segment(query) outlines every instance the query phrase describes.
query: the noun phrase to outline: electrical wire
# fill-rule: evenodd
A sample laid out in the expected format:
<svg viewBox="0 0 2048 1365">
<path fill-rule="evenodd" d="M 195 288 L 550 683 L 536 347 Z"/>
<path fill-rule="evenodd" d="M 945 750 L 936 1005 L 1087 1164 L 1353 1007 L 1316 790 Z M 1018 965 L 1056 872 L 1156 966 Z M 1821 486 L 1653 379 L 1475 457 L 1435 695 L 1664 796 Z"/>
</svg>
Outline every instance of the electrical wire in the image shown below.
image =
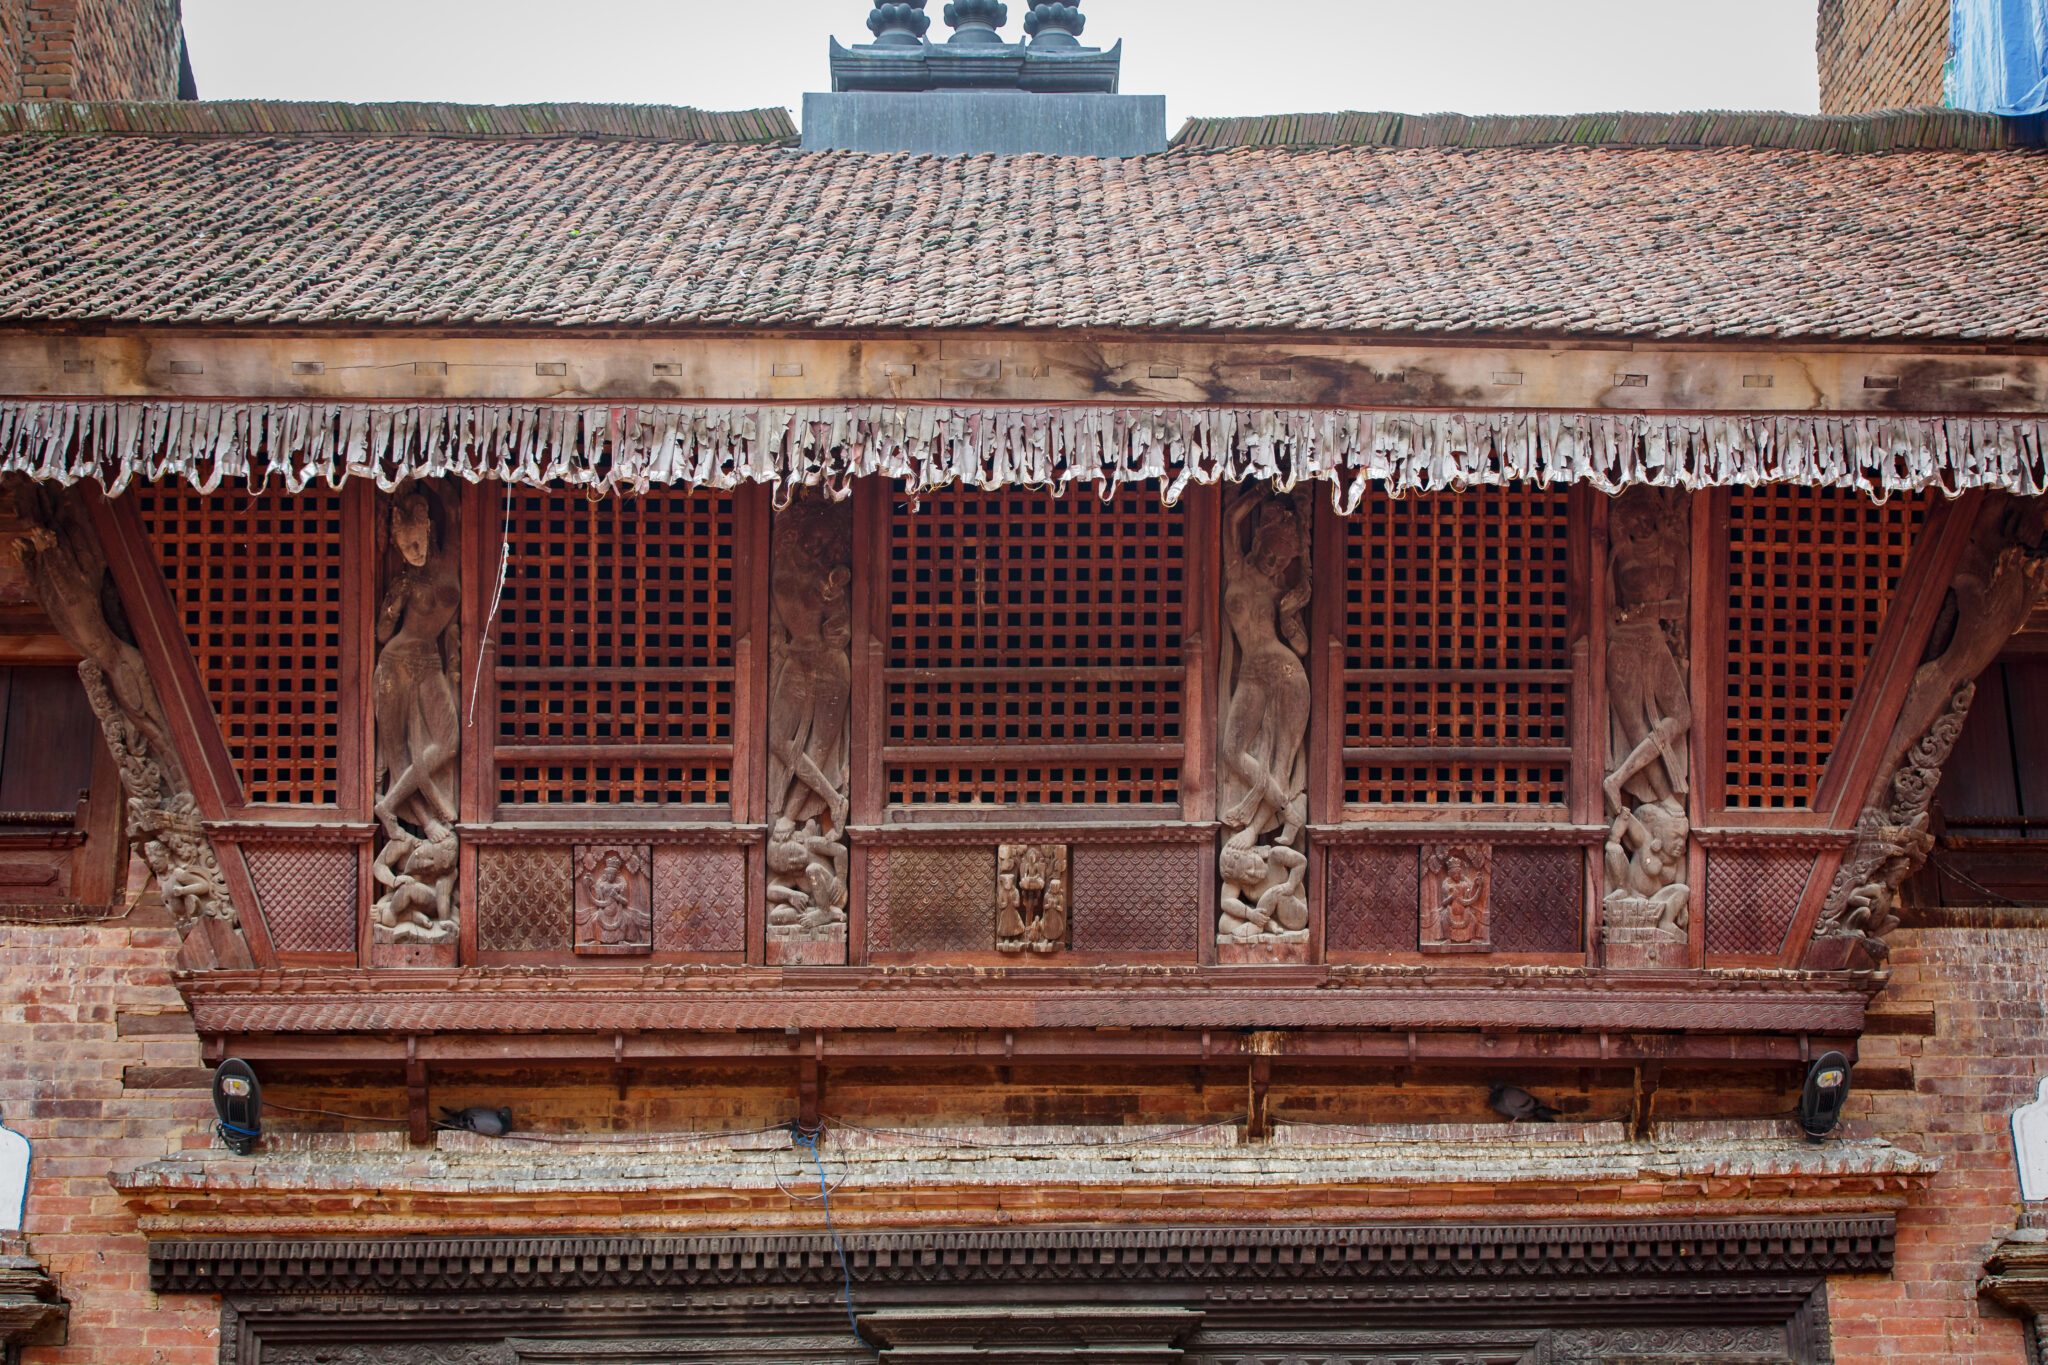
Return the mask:
<svg viewBox="0 0 2048 1365">
<path fill-rule="evenodd" d="M 861 1334 L 854 1311 L 850 1265 L 832 1217 L 829 1198 L 831 1187 L 827 1186 L 817 1143 L 824 1130 L 824 1123 L 807 1129 L 798 1121 L 791 1121 L 789 1128 L 793 1148 L 807 1148 L 816 1166 L 825 1221 L 842 1269 L 844 1304 L 850 1330 L 859 1344 L 879 1361 L 882 1354 Z"/>
<path fill-rule="evenodd" d="M 316 1108 L 301 1108 L 279 1104 L 273 1101 L 265 1101 L 264 1108 L 287 1113 L 323 1116 L 354 1121 L 387 1124 L 403 1127 L 407 1124 L 404 1119 L 353 1114 Z"/>
</svg>

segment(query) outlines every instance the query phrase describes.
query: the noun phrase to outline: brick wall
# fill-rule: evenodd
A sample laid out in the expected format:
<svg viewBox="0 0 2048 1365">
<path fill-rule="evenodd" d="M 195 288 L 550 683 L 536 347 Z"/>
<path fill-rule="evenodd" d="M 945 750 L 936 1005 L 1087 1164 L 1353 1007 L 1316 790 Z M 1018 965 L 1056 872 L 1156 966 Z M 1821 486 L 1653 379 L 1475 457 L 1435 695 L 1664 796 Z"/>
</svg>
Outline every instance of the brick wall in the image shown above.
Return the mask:
<svg viewBox="0 0 2048 1365">
<path fill-rule="evenodd" d="M 0 96 L 9 99 L 127 100 L 172 100 L 177 98 L 181 33 L 179 0 L 0 0 L 0 60 L 7 60 Z"/>
<path fill-rule="evenodd" d="M 21 51 L 25 19 L 20 0 L 0 0 L 0 102 L 17 101 L 20 97 L 20 73 Z"/>
<path fill-rule="evenodd" d="M 111 1365 L 216 1365 L 218 1349 L 218 1300 L 192 1297 L 160 1298 L 149 1290 L 145 1244 L 132 1214 L 108 1183 L 108 1174 L 176 1150 L 211 1118 L 211 1102 L 202 1090 L 127 1090 L 122 1082 L 126 1067 L 197 1067 L 200 1047 L 169 976 L 177 938 L 160 906 L 136 911 L 130 922 L 58 928 L 0 925 L 0 1114 L 33 1145 L 26 1229 L 30 1250 L 57 1279 L 72 1308 L 67 1345 L 27 1349 L 22 1365 Z M 144 1032 L 152 1024 L 184 1031 Z"/>
<path fill-rule="evenodd" d="M 1877 1010 L 1935 1015 L 1933 1033 L 1866 1036 L 1859 1067 L 1911 1067 L 1914 1089 L 1864 1094 L 1852 1100 L 1854 1124 L 1945 1163 L 1928 1194 L 1900 1215 L 1895 1274 L 1888 1279 L 1843 1279 L 1830 1285 L 1830 1310 L 1838 1363 L 1940 1360 L 1965 1365 L 2020 1365 L 2026 1359 L 2020 1322 L 1976 1297 L 1976 1281 L 1988 1251 L 2015 1222 L 2020 1208 L 2008 1126 L 2011 1110 L 2032 1100 L 2048 1059 L 2048 930 L 1908 929 L 1894 934 L 1894 981 L 1877 1003 Z"/>
<path fill-rule="evenodd" d="M 1821 111 L 1832 115 L 1943 103 L 1943 67 L 1948 54 L 1949 0 L 1820 0 L 1817 36 Z"/>
</svg>

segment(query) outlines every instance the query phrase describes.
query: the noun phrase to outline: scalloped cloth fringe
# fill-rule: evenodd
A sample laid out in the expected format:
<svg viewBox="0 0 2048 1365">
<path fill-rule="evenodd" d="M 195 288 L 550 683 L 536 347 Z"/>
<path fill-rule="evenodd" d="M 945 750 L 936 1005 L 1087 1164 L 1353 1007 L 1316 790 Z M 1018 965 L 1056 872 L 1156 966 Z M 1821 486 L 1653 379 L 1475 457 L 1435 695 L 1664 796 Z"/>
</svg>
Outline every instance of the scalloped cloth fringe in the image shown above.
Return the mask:
<svg viewBox="0 0 2048 1365">
<path fill-rule="evenodd" d="M 1637 484 L 1687 488 L 1781 483 L 1854 489 L 1874 499 L 1933 487 L 1951 496 L 1982 487 L 2029 495 L 2048 489 L 2048 417 L 1662 416 L 1623 413 L 1358 411 L 1321 409 L 773 405 L 347 404 L 236 402 L 0 401 L 0 470 L 68 484 L 92 479 L 116 495 L 133 482 L 181 479 L 208 493 L 226 482 L 300 489 L 367 476 L 387 490 L 410 478 L 454 477 L 625 494 L 670 485 L 721 488 L 765 482 L 783 499 L 800 486 L 824 486 L 841 496 L 853 477 L 883 475 L 918 493 L 961 482 L 984 488 L 1094 484 L 1105 498 L 1127 483 L 1157 479 L 1170 501 L 1192 483 L 1270 479 L 1284 488 L 1304 480 L 1328 481 L 1335 507 L 1350 512 L 1376 483 L 1393 495 L 1512 483 L 1589 484 L 1609 493 Z"/>
</svg>

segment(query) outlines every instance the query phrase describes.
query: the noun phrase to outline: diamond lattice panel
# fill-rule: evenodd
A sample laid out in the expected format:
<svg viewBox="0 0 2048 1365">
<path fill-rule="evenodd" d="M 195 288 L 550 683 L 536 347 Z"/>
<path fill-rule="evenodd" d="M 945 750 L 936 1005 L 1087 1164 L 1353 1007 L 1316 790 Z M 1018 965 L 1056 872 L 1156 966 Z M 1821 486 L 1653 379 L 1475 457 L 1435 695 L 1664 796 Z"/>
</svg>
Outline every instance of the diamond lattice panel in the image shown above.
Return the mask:
<svg viewBox="0 0 2048 1365">
<path fill-rule="evenodd" d="M 738 849 L 656 847 L 653 856 L 652 886 L 655 953 L 744 952 L 746 879 L 744 852 Z"/>
<path fill-rule="evenodd" d="M 1735 490 L 1730 498 L 1725 803 L 1729 808 L 1795 808 L 1807 806 L 1831 752 L 1932 496 L 1896 495 L 1880 507 L 1852 491 L 1783 486 Z"/>
<path fill-rule="evenodd" d="M 1061 498 L 1022 491 L 999 496 L 951 492 L 893 505 L 889 532 L 888 799 L 892 804 L 998 803 L 1088 804 L 1177 803 L 1183 720 L 1186 517 L 1149 486 L 1128 488 L 1106 503 L 1087 490 Z"/>
<path fill-rule="evenodd" d="M 1193 952 L 1196 947 L 1200 861 L 1198 849 L 1187 845 L 1144 847 L 1077 845 L 1072 849 L 1073 947 L 1078 951 L 1115 952 Z"/>
<path fill-rule="evenodd" d="M 995 848 L 900 848 L 889 851 L 887 879 L 887 950 L 902 952 L 961 951 L 994 951 Z"/>
<path fill-rule="evenodd" d="M 1374 952 L 1412 952 L 1418 949 L 1420 880 L 1419 849 L 1411 846 L 1337 847 L 1329 851 L 1326 942 L 1331 951 Z"/>
<path fill-rule="evenodd" d="M 1491 941 L 1496 953 L 1571 953 L 1580 951 L 1585 891 L 1583 853 L 1576 847 L 1493 847 L 1489 913 Z"/>
<path fill-rule="evenodd" d="M 515 494 L 507 514 L 508 574 L 499 621 L 497 658 L 500 804 L 727 803 L 730 799 L 734 518 L 730 495 L 683 492 L 598 500 L 558 491 Z"/>
<path fill-rule="evenodd" d="M 1783 949 L 1784 940 L 1796 915 L 1815 861 L 1813 854 L 1807 852 L 1715 850 L 1707 858 L 1706 948 L 1709 953 L 1775 955 Z"/>
<path fill-rule="evenodd" d="M 359 854 L 354 847 L 318 848 L 283 846 L 243 846 L 242 853 L 273 944 L 281 952 L 355 952 L 357 944 Z"/>
<path fill-rule="evenodd" d="M 570 848 L 485 848 L 478 850 L 478 948 L 484 951 L 570 951 L 573 933 L 573 883 L 572 854 Z"/>
<path fill-rule="evenodd" d="M 1566 801 L 1569 689 L 1567 626 L 1569 565 L 1567 500 L 1562 494 L 1510 488 L 1392 499 L 1374 494 L 1345 523 L 1344 793 L 1347 804 L 1429 803 L 1556 804 Z M 1486 757 L 1433 756 L 1438 750 L 1478 750 Z"/>
<path fill-rule="evenodd" d="M 139 516 L 192 649 L 247 800 L 251 804 L 335 804 L 337 797 L 341 659 L 342 499 L 337 493 L 250 493 L 225 489 L 207 495 L 179 487 L 146 488 L 137 495 Z"/>
</svg>

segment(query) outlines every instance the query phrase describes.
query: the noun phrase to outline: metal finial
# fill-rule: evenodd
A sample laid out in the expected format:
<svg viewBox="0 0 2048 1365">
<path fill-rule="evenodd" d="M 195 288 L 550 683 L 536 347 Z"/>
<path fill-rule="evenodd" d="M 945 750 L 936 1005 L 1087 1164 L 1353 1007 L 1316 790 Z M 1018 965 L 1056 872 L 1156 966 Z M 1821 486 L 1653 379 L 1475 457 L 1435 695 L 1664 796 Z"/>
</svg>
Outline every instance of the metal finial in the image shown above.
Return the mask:
<svg viewBox="0 0 2048 1365">
<path fill-rule="evenodd" d="M 1033 47 L 1053 48 L 1078 46 L 1078 38 L 1085 26 L 1086 20 L 1077 3 L 1038 3 L 1031 6 L 1023 20 L 1024 31 L 1031 38 Z"/>
<path fill-rule="evenodd" d="M 924 13 L 925 0 L 890 0 L 890 2 L 876 4 L 867 18 L 867 25 L 878 45 L 911 46 L 919 44 L 931 23 L 930 17 Z"/>
<path fill-rule="evenodd" d="M 1003 42 L 997 31 L 1007 23 L 1008 12 L 1003 0 L 950 0 L 943 12 L 944 21 L 955 30 L 948 43 L 958 45 L 995 45 Z"/>
</svg>

